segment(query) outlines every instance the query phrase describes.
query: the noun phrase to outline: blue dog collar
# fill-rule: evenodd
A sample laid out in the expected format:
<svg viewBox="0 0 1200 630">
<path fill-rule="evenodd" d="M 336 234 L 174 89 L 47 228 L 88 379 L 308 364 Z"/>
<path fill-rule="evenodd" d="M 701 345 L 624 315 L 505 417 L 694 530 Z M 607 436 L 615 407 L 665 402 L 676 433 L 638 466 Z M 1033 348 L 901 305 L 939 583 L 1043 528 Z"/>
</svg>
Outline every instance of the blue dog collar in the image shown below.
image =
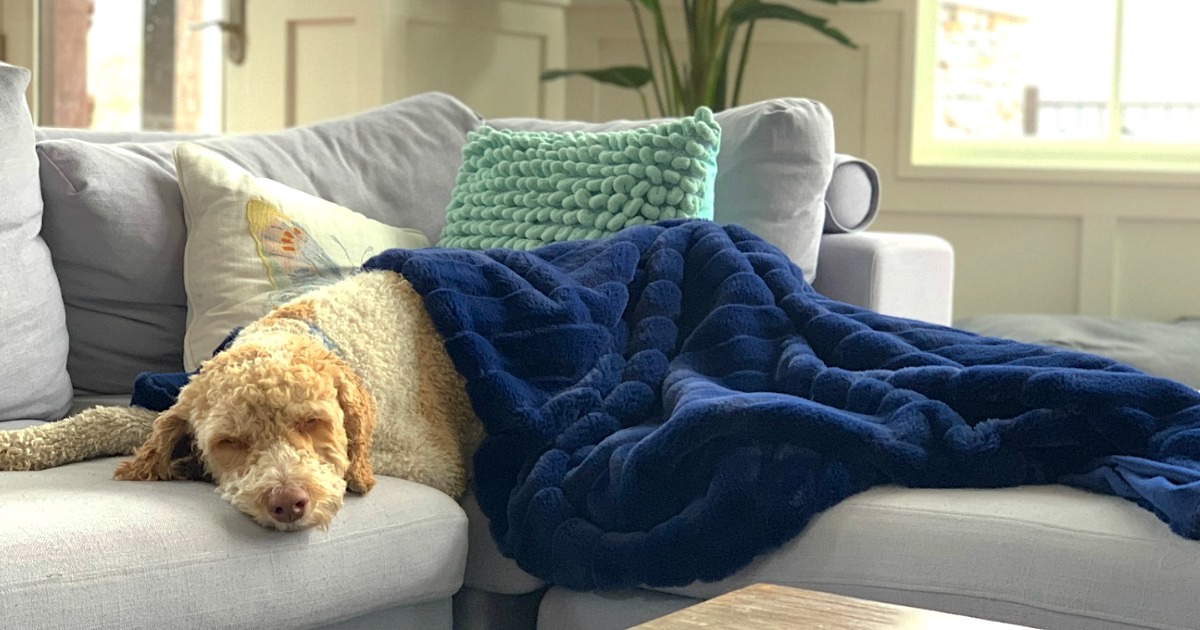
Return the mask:
<svg viewBox="0 0 1200 630">
<path fill-rule="evenodd" d="M 326 348 L 341 356 L 341 353 L 337 345 L 318 327 L 314 324 L 308 322 L 309 332 L 320 340 Z"/>
<path fill-rule="evenodd" d="M 336 354 L 342 356 L 339 348 L 319 327 L 314 324 L 306 322 L 310 334 L 320 340 L 325 347 Z M 229 334 L 213 352 L 213 356 L 215 356 L 229 347 L 242 331 L 244 327 L 235 327 Z"/>
</svg>

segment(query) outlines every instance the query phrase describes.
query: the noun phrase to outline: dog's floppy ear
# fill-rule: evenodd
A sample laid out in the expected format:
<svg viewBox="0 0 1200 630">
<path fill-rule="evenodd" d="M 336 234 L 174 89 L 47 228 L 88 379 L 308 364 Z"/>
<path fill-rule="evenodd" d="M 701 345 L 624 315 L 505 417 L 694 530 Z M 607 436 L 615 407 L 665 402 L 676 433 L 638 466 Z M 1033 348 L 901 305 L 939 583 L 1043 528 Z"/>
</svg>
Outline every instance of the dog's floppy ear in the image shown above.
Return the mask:
<svg viewBox="0 0 1200 630">
<path fill-rule="evenodd" d="M 358 375 L 347 366 L 342 365 L 337 378 L 338 401 L 344 416 L 344 428 L 348 441 L 347 453 L 349 464 L 345 477 L 349 489 L 359 493 L 366 493 L 372 489 L 375 483 L 370 457 L 371 444 L 376 423 L 376 410 L 373 399 L 362 383 Z"/>
<path fill-rule="evenodd" d="M 152 425 L 151 432 L 145 442 L 135 451 L 134 459 L 121 462 L 115 470 L 114 478 L 121 480 L 144 481 L 204 478 L 203 470 L 192 451 L 191 426 L 188 417 L 190 408 L 181 395 L 180 401 L 157 416 Z"/>
</svg>

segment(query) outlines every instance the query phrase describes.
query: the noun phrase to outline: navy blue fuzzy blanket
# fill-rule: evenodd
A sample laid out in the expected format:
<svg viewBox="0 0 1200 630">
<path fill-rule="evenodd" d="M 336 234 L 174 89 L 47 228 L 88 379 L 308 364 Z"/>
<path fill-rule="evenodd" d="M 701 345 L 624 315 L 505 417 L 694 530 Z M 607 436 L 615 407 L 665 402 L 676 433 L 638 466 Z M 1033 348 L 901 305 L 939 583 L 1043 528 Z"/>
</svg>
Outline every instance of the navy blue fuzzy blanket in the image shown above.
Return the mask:
<svg viewBox="0 0 1200 630">
<path fill-rule="evenodd" d="M 967 332 L 885 316 L 831 300 L 815 292 L 783 254 L 746 230 L 694 220 L 634 228 L 602 241 L 562 243 L 531 252 L 389 251 L 367 262 L 366 268 L 397 270 L 422 294 L 489 436 L 475 457 L 477 497 L 501 549 L 533 575 L 576 589 L 671 585 L 722 578 L 799 533 L 814 514 L 861 490 L 886 482 L 918 487 L 1004 486 L 1065 480 L 1103 490 L 1098 480 L 1130 472 L 1116 454 L 1196 472 L 1200 443 L 1200 393 L 1103 358 L 976 336 Z M 1159 511 L 1179 534 L 1196 538 L 1200 530 L 1195 502 L 1185 510 Z"/>
<path fill-rule="evenodd" d="M 476 494 L 501 550 L 534 576 L 578 590 L 719 580 L 801 532 L 813 515 L 862 490 L 886 482 L 917 487 L 987 487 L 1062 482 L 1136 499 L 1190 539 L 1200 536 L 1200 393 L 1103 358 L 979 336 L 949 328 L 885 316 L 818 295 L 783 254 L 744 229 L 701 221 L 675 221 L 628 229 L 603 241 L 561 243 L 533 251 L 391 250 L 367 261 L 366 268 L 400 271 L 422 295 L 489 435 L 475 456 Z"/>
</svg>

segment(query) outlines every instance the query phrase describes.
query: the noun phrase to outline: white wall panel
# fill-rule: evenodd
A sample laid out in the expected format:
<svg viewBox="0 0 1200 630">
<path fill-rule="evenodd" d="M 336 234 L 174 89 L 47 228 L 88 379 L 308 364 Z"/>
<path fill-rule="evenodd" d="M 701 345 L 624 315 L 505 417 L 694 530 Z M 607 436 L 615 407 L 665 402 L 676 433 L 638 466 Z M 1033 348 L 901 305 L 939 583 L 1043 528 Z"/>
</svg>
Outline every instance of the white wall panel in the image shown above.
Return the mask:
<svg viewBox="0 0 1200 630">
<path fill-rule="evenodd" d="M 1200 317 L 1200 217 L 1190 221 L 1140 219 L 1119 221 L 1116 233 L 1115 253 L 1114 314 L 1120 317 L 1168 321 L 1183 316 Z"/>
<path fill-rule="evenodd" d="M 992 313 L 1019 313 L 1023 312 L 1076 313 L 1078 304 L 1081 236 L 1079 219 L 1065 217 L 1036 217 L 1016 215 L 999 215 L 896 212 L 880 218 L 874 230 L 939 234 L 955 247 L 956 269 L 954 293 L 956 301 L 955 317 Z"/>
</svg>

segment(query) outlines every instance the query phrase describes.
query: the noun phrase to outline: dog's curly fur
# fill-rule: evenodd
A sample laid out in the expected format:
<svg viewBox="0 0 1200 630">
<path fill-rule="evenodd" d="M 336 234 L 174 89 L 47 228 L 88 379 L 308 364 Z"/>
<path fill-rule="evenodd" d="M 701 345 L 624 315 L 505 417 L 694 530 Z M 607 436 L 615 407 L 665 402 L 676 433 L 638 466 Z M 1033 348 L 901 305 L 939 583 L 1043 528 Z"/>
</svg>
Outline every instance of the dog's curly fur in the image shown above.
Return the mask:
<svg viewBox="0 0 1200 630">
<path fill-rule="evenodd" d="M 94 407 L 80 412 L 61 421 L 18 430 L 0 430 L 0 471 L 21 471 L 42 470 L 92 458 L 117 455 L 128 455 L 145 440 L 157 413 L 137 407 Z"/>
<path fill-rule="evenodd" d="M 414 288 L 397 273 L 365 272 L 299 297 L 247 326 L 227 349 L 206 362 L 182 390 L 175 405 L 148 422 L 150 413 L 140 409 L 100 408 L 88 410 L 68 420 L 21 431 L 0 432 L 0 469 L 38 469 L 96 456 L 127 453 L 138 443 L 133 459 L 118 464 L 115 477 L 124 480 L 212 479 L 226 499 L 261 525 L 286 531 L 327 526 L 341 506 L 345 491 L 370 492 L 376 473 L 418 481 L 458 498 L 466 491 L 471 456 L 482 437 L 482 429 L 471 409 L 460 374 L 455 371 Z"/>
</svg>

